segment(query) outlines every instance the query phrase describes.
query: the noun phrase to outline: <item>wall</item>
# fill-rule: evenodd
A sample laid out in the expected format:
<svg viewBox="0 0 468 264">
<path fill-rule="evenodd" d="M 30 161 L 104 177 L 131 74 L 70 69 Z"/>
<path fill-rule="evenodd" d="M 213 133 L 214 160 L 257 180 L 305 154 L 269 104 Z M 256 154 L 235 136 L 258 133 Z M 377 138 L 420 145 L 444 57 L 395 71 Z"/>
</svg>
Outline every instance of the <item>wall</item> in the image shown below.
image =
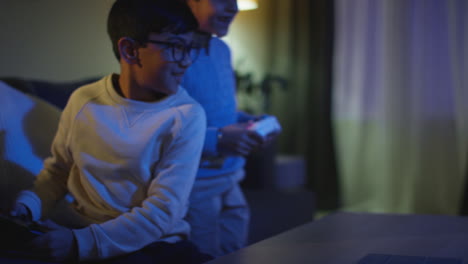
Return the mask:
<svg viewBox="0 0 468 264">
<path fill-rule="evenodd" d="M 113 0 L 71 0 L 66 1 L 60 0 L 0 0 L 0 30 L 2 38 L 0 46 L 0 76 L 14 76 L 61 81 L 100 76 L 113 72 L 118 71 L 118 64 L 111 51 L 111 46 L 106 33 L 106 18 Z"/>
<path fill-rule="evenodd" d="M 0 77 L 11 76 L 59 81 L 73 80 L 104 75 L 119 71 L 118 64 L 113 55 L 106 31 L 106 20 L 108 12 L 114 0 L 0 0 L 0 30 L 2 37 L 0 48 Z M 267 39 L 268 0 L 260 1 L 261 8 L 254 10 L 241 12 L 234 22 L 229 36 L 225 38 L 232 47 L 233 51 L 233 62 L 240 68 L 242 72 L 251 71 L 255 73 L 255 79 L 259 80 L 263 77 L 268 61 L 266 46 L 268 45 Z"/>
<path fill-rule="evenodd" d="M 262 79 L 264 75 L 268 70 L 270 51 L 269 47 L 270 43 L 270 31 L 271 27 L 268 23 L 271 11 L 271 7 L 268 5 L 270 0 L 259 0 L 259 9 L 238 12 L 239 13 L 232 24 L 229 34 L 223 39 L 231 46 L 233 57 L 233 64 L 240 73 L 252 72 L 255 80 L 258 81 Z"/>
</svg>

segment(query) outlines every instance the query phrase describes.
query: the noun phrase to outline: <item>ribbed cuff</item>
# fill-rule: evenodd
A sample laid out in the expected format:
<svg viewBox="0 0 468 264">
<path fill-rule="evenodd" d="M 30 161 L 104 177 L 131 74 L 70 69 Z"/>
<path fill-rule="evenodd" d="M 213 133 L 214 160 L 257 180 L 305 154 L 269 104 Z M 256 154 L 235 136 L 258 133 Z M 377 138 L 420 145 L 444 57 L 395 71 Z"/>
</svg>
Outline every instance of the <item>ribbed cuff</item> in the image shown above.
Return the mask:
<svg viewBox="0 0 468 264">
<path fill-rule="evenodd" d="M 76 229 L 72 230 L 76 240 L 78 251 L 79 260 L 82 261 L 93 260 L 98 259 L 99 256 L 97 248 L 96 242 L 93 231 L 92 230 L 92 226 L 88 226 L 88 227 L 80 229 Z"/>
<path fill-rule="evenodd" d="M 204 147 L 203 148 L 203 156 L 217 156 L 218 154 L 217 147 L 218 141 L 218 137 L 219 129 L 216 127 L 208 127 L 206 131 Z"/>
<path fill-rule="evenodd" d="M 25 191 L 21 191 L 17 197 L 16 202 L 16 203 L 20 203 L 23 204 L 30 210 L 32 219 L 33 221 L 37 221 L 41 218 L 42 210 L 42 208 L 41 201 L 38 195 L 32 191 L 27 190 Z"/>
</svg>

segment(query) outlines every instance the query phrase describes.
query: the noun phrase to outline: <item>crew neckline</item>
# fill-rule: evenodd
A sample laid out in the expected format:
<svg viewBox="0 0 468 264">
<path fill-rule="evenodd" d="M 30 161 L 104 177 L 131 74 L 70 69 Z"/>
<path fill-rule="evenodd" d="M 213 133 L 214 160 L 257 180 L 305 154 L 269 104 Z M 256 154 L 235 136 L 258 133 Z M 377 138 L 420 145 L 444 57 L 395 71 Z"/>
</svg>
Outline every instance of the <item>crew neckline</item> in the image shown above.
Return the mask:
<svg viewBox="0 0 468 264">
<path fill-rule="evenodd" d="M 157 109 L 161 107 L 168 106 L 172 106 L 174 102 L 176 97 L 182 92 L 183 88 L 179 85 L 176 93 L 165 97 L 157 101 L 153 102 L 147 102 L 134 100 L 126 98 L 122 96 L 117 92 L 115 87 L 113 83 L 113 78 L 118 75 L 114 73 L 106 77 L 105 84 L 106 90 L 107 92 L 115 103 L 128 107 L 141 110 L 148 110 Z"/>
</svg>

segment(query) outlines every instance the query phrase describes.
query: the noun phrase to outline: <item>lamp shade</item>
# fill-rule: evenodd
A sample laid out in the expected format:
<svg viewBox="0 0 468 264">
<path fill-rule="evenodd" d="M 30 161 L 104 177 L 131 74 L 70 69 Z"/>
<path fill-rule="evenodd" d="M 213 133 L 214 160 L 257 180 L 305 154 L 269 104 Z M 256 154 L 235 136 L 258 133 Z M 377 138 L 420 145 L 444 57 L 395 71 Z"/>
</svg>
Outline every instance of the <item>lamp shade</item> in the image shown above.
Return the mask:
<svg viewBox="0 0 468 264">
<path fill-rule="evenodd" d="M 255 9 L 258 8 L 258 0 L 237 0 L 238 7 L 240 11 L 249 10 Z"/>
</svg>

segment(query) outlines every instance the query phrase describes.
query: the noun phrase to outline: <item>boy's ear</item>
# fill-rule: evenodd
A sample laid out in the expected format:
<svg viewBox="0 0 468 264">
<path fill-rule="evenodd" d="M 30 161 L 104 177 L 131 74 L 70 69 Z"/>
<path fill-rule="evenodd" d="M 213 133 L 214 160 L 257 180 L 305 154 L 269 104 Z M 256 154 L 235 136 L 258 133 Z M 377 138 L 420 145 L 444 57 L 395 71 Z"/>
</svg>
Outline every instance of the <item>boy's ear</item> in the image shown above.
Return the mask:
<svg viewBox="0 0 468 264">
<path fill-rule="evenodd" d="M 118 42 L 118 46 L 121 59 L 125 60 L 128 64 L 133 64 L 138 62 L 138 49 L 139 45 L 138 44 L 135 40 L 128 38 L 120 38 Z"/>
</svg>

